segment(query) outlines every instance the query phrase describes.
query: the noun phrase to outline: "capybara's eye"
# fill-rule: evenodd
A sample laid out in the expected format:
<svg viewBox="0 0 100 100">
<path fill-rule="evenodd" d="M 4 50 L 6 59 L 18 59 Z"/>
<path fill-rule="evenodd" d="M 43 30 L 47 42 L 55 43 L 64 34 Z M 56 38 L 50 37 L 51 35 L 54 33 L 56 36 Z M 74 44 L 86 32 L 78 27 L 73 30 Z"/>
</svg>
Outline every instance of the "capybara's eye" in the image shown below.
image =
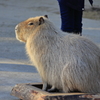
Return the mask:
<svg viewBox="0 0 100 100">
<path fill-rule="evenodd" d="M 29 23 L 27 24 L 29 25 L 33 25 L 35 24 L 31 22 Z"/>
</svg>

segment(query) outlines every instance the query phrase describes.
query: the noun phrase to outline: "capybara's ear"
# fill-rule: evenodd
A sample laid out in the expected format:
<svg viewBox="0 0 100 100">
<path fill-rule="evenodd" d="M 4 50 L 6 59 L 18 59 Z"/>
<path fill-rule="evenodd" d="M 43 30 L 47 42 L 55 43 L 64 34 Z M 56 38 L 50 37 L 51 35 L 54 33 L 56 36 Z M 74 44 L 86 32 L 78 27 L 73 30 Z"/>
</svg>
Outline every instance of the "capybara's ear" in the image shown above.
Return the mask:
<svg viewBox="0 0 100 100">
<path fill-rule="evenodd" d="M 44 15 L 44 17 L 48 18 L 48 15 Z"/>
<path fill-rule="evenodd" d="M 39 25 L 43 24 L 44 23 L 44 19 L 45 18 L 41 17 L 39 19 Z"/>
</svg>

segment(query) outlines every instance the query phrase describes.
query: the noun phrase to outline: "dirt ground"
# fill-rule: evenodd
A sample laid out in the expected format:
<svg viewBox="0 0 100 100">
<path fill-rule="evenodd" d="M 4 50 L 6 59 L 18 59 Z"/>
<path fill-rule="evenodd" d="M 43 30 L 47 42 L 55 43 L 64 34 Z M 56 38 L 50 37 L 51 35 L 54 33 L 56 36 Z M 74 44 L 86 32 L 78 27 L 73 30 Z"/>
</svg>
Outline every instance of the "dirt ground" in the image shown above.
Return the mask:
<svg viewBox="0 0 100 100">
<path fill-rule="evenodd" d="M 98 20 L 100 20 L 100 0 L 93 0 L 93 6 L 90 5 L 89 0 L 85 0 L 85 9 L 83 13 L 83 18 L 93 19 Z"/>
<path fill-rule="evenodd" d="M 83 18 L 93 19 L 98 20 L 100 20 L 100 8 L 94 7 L 89 8 L 91 9 L 85 9 L 83 12 Z"/>
</svg>

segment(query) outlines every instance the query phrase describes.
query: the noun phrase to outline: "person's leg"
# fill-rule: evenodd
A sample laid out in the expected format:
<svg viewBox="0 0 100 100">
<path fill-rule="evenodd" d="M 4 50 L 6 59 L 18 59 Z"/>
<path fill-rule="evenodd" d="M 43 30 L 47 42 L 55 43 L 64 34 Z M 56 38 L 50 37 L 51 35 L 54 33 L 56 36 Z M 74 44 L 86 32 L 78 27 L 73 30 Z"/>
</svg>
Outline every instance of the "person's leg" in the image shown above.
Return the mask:
<svg viewBox="0 0 100 100">
<path fill-rule="evenodd" d="M 72 33 L 74 29 L 74 13 L 72 8 L 66 6 L 66 5 L 63 1 L 59 1 L 58 0 L 60 9 L 61 19 L 61 29 L 62 31 Z"/>
<path fill-rule="evenodd" d="M 77 34 L 81 34 L 82 32 L 82 15 L 83 11 L 80 11 L 74 10 L 74 22 L 75 20 L 74 27 L 74 31 L 73 32 Z"/>
</svg>

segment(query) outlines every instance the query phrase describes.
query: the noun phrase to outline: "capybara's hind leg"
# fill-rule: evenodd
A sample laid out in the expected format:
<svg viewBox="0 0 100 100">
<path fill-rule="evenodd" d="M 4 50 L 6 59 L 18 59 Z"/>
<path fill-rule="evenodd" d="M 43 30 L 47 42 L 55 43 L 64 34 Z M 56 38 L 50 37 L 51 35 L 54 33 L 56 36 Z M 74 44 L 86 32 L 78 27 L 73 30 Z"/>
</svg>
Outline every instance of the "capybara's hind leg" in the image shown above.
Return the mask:
<svg viewBox="0 0 100 100">
<path fill-rule="evenodd" d="M 74 66 L 73 65 L 75 64 L 72 63 L 67 64 L 65 67 L 64 67 L 62 71 L 61 78 L 62 83 L 63 91 L 67 93 L 72 91 L 76 90 L 80 91 L 77 89 L 75 82 L 76 84 L 76 78 L 74 78 L 78 75 L 76 75 L 77 71 L 76 73 L 73 68 Z M 72 69 L 73 69 L 73 70 L 72 71 Z"/>
</svg>

